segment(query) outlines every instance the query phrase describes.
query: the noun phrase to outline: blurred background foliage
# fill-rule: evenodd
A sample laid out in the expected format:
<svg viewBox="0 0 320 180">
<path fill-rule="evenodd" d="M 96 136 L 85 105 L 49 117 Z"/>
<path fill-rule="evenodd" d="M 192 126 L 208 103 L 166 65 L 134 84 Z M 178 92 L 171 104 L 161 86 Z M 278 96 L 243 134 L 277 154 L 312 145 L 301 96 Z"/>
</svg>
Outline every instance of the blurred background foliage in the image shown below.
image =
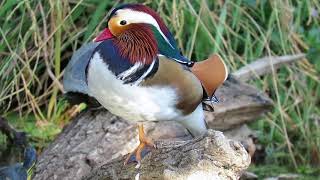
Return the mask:
<svg viewBox="0 0 320 180">
<path fill-rule="evenodd" d="M 217 52 L 226 60 L 231 72 L 263 56 L 278 56 L 303 52 L 308 54 L 307 59 L 295 64 L 289 65 L 271 74 L 249 82 L 270 95 L 274 102 L 274 110 L 258 121 L 249 125 L 259 133 L 259 140 L 265 148 L 267 158 L 260 164 L 252 165 L 251 169 L 262 177 L 282 172 L 294 172 L 303 174 L 307 177 L 315 177 L 320 174 L 320 72 L 320 2 L 316 0 L 201 0 L 197 1 L 189 0 L 142 0 L 136 1 L 128 0 L 122 1 L 90 0 L 3 0 L 0 3 L 0 113 L 7 117 L 14 126 L 29 133 L 32 141 L 40 151 L 54 138 L 76 113 L 82 110 L 85 106 L 71 107 L 60 97 L 63 90 L 61 83 L 64 68 L 72 55 L 82 44 L 91 41 L 98 32 L 106 26 L 107 14 L 110 9 L 120 3 L 127 2 L 138 2 L 143 3 L 153 8 L 159 13 L 173 33 L 184 55 L 194 60 L 202 60 L 212 53 Z M 5 137 L 0 135 L 0 141 L 5 143 Z"/>
</svg>

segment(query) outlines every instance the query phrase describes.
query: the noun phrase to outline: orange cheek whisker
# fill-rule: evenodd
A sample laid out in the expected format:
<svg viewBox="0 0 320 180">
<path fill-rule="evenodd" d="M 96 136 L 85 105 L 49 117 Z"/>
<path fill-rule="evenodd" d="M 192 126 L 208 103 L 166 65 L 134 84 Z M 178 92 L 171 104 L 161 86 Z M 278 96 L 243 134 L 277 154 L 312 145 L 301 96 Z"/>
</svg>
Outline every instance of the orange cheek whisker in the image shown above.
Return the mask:
<svg viewBox="0 0 320 180">
<path fill-rule="evenodd" d="M 140 62 L 147 64 L 151 64 L 153 60 L 157 54 L 158 51 L 157 44 L 152 31 L 148 26 L 144 25 L 132 24 L 129 28 L 122 33 L 115 39 L 115 43 L 122 57 L 126 58 L 131 62 L 133 63 Z"/>
</svg>

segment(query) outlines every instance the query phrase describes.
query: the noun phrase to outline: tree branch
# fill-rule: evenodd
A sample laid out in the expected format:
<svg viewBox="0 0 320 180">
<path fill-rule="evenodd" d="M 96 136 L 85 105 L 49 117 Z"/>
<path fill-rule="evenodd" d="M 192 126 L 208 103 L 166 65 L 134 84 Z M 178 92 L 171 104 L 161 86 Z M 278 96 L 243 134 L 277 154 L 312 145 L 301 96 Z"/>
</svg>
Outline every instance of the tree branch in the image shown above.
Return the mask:
<svg viewBox="0 0 320 180">
<path fill-rule="evenodd" d="M 232 74 L 236 77 L 241 80 L 245 82 L 249 80 L 269 73 L 272 72 L 272 67 L 275 70 L 279 68 L 283 65 L 291 63 L 304 59 L 306 55 L 302 53 L 300 54 L 293 55 L 279 56 L 278 57 L 272 56 L 266 57 L 259 59 L 258 59 L 251 63 L 241 68 Z"/>
</svg>

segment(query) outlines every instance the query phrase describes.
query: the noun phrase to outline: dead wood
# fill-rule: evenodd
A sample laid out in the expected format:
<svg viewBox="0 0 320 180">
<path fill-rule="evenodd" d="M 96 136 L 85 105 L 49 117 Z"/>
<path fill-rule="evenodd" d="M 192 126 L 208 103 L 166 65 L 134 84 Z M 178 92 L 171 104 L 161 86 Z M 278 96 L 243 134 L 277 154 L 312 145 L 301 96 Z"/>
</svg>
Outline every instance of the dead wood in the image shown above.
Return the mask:
<svg viewBox="0 0 320 180">
<path fill-rule="evenodd" d="M 203 137 L 199 137 L 192 140 L 184 141 L 159 141 L 156 143 L 157 149 L 148 154 L 143 160 L 140 168 L 136 168 L 134 164 L 128 165 L 123 165 L 124 157 L 120 157 L 96 169 L 83 178 L 85 180 L 116 179 L 168 179 L 210 179 L 238 179 L 242 173 L 250 165 L 250 158 L 246 151 L 240 143 L 226 138 L 221 132 L 210 130 Z"/>
<path fill-rule="evenodd" d="M 263 114 L 270 111 L 272 107 L 272 101 L 267 95 L 256 88 L 252 86 L 238 80 L 232 76 L 229 76 L 228 80 L 217 90 L 216 95 L 219 99 L 221 101 L 213 106 L 215 110 L 213 113 L 207 112 L 206 115 L 206 120 L 209 126 L 210 127 L 217 130 L 227 130 L 245 123 L 255 120 Z"/>
<path fill-rule="evenodd" d="M 289 64 L 295 62 L 299 60 L 303 60 L 306 56 L 306 55 L 302 53 L 300 54 L 293 55 L 279 56 L 271 56 L 258 59 L 234 72 L 233 75 L 244 82 L 272 72 L 272 69 L 276 70 L 277 69 L 286 64 Z"/>
</svg>

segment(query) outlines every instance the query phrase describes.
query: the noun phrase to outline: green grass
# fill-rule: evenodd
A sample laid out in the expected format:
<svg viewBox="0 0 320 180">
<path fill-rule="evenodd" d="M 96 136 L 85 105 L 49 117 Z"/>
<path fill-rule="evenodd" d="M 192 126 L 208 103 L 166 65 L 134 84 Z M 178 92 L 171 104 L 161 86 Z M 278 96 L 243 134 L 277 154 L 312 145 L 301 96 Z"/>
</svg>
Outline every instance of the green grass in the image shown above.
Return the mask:
<svg viewBox="0 0 320 180">
<path fill-rule="evenodd" d="M 201 60 L 206 58 L 213 52 L 219 53 L 226 61 L 231 72 L 263 56 L 295 54 L 303 52 L 308 54 L 308 58 L 296 64 L 288 65 L 273 73 L 249 82 L 270 95 L 274 102 L 274 110 L 262 119 L 250 125 L 259 132 L 259 140 L 266 148 L 267 155 L 265 164 L 271 164 L 275 167 L 284 166 L 285 171 L 314 175 L 313 169 L 320 165 L 320 127 L 319 123 L 320 113 L 320 15 L 320 3 L 316 0 L 271 0 L 242 0 L 208 1 L 174 0 L 170 1 L 160 0 L 146 0 L 140 1 L 154 8 L 163 18 L 173 33 L 184 55 L 189 56 L 193 60 Z M 90 41 L 100 30 L 106 26 L 107 13 L 118 1 L 83 0 L 75 1 L 68 1 L 50 0 L 46 1 L 24 0 L 2 0 L 0 6 L 0 112 L 8 117 L 16 127 L 20 128 L 30 133 L 33 141 L 40 148 L 46 146 L 67 122 L 66 111 L 71 108 L 58 98 L 61 94 L 61 80 L 63 73 L 63 69 L 74 51 L 84 43 Z M 315 11 L 319 12 L 316 17 Z"/>
<path fill-rule="evenodd" d="M 7 115 L 10 124 L 14 124 L 17 129 L 20 129 L 27 133 L 29 137 L 29 139 L 33 144 L 39 148 L 42 148 L 48 145 L 54 138 L 57 134 L 61 132 L 61 128 L 57 123 L 51 122 L 43 122 L 43 124 L 37 124 L 37 122 L 34 116 L 32 115 L 26 115 L 22 117 L 17 116 L 17 114 L 13 113 Z"/>
<path fill-rule="evenodd" d="M 273 164 L 264 164 L 266 165 L 262 165 L 256 166 L 257 165 L 252 165 L 249 167 L 249 171 L 254 173 L 258 175 L 259 179 L 261 179 L 265 177 L 276 177 L 280 175 L 286 174 L 290 174 L 287 172 L 292 172 L 292 170 L 286 166 L 281 166 Z M 298 179 L 309 180 L 317 180 L 318 178 L 319 171 L 316 170 L 316 168 L 309 167 L 303 166 L 305 167 L 300 167 L 297 172 L 300 175 Z"/>
</svg>

